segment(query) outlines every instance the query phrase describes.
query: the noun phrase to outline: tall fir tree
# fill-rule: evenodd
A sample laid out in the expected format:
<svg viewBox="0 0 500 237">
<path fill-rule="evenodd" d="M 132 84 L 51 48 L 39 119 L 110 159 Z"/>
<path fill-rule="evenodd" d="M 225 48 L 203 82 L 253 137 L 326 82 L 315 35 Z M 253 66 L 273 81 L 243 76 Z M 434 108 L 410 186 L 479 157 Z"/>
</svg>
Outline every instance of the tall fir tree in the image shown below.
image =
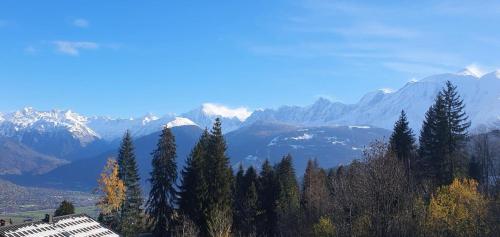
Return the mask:
<svg viewBox="0 0 500 237">
<path fill-rule="evenodd" d="M 123 236 L 136 236 L 142 227 L 142 212 L 141 208 L 143 201 L 140 184 L 140 178 L 138 172 L 132 139 L 129 131 L 127 131 L 124 136 L 120 147 L 117 161 L 119 168 L 119 177 L 123 182 L 125 186 L 125 198 L 121 209 L 120 222 L 119 228 Z"/>
<path fill-rule="evenodd" d="M 257 213 L 261 210 L 258 210 L 258 199 L 257 186 L 256 188 L 257 182 L 257 175 L 256 171 L 253 167 L 249 167 L 246 172 L 245 177 L 246 190 L 245 191 L 244 210 L 243 227 L 243 233 L 247 236 L 256 236 L 256 227 Z"/>
<path fill-rule="evenodd" d="M 277 207 L 276 207 L 278 231 L 278 235 L 285 236 L 295 236 L 299 231 L 299 225 L 298 220 L 299 218 L 300 194 L 295 172 L 292 161 L 292 156 L 288 154 L 278 163 L 276 168 L 277 190 Z"/>
<path fill-rule="evenodd" d="M 232 198 L 233 176 L 232 170 L 229 161 L 229 159 L 226 155 L 226 143 L 222 131 L 221 119 L 217 118 L 212 128 L 208 145 L 206 161 L 204 167 L 205 168 L 204 172 L 207 184 L 207 205 L 206 207 L 209 214 L 215 211 L 222 212 L 221 215 L 232 220 Z M 208 215 L 207 223 L 214 222 L 213 216 Z"/>
<path fill-rule="evenodd" d="M 184 168 L 181 174 L 182 178 L 180 187 L 179 188 L 179 197 L 178 204 L 180 211 L 195 223 L 200 229 L 201 233 L 206 233 L 208 213 L 207 207 L 208 185 L 205 172 L 206 172 L 206 165 L 205 161 L 207 154 L 208 146 L 210 139 L 210 133 L 205 129 L 200 138 L 188 157 Z"/>
<path fill-rule="evenodd" d="M 172 133 L 171 129 L 165 126 L 163 129 L 158 142 L 156 150 L 153 151 L 152 168 L 150 181 L 151 187 L 146 211 L 153 227 L 153 235 L 156 236 L 163 237 L 170 236 L 170 231 L 172 231 L 174 206 L 175 205 L 176 193 L 175 184 L 177 176 L 176 163 L 176 148 L 174 135 Z"/>
<path fill-rule="evenodd" d="M 393 133 L 392 133 L 389 141 L 390 149 L 395 153 L 399 160 L 403 161 L 411 157 L 415 149 L 415 138 L 412 130 L 409 126 L 409 122 L 408 122 L 406 114 L 404 110 L 402 110 L 399 118 L 396 122 L 394 126 Z"/>
<path fill-rule="evenodd" d="M 233 200 L 234 198 L 233 207 L 233 231 L 234 233 L 238 233 L 242 229 L 243 221 L 243 215 L 244 209 L 243 205 L 245 198 L 245 182 L 244 178 L 245 172 L 243 167 L 241 163 L 238 167 L 238 170 L 236 174 L 233 191 Z"/>
<path fill-rule="evenodd" d="M 276 234 L 277 219 L 276 210 L 277 189 L 276 178 L 274 170 L 269 161 L 266 159 L 262 166 L 260 174 L 258 180 L 257 190 L 258 194 L 258 209 L 259 211 L 257 219 L 257 226 L 258 236 L 275 236 Z"/>
<path fill-rule="evenodd" d="M 242 236 L 254 236 L 256 233 L 256 223 L 258 208 L 257 204 L 258 200 L 258 196 L 256 187 L 257 179 L 257 173 L 253 167 L 249 167 L 245 174 L 241 165 L 240 166 L 236 176 L 234 197 L 233 222 L 234 228 L 234 233 L 238 233 Z"/>
<path fill-rule="evenodd" d="M 419 139 L 420 146 L 419 148 L 420 162 L 422 165 L 421 169 L 425 170 L 424 176 L 432 179 L 437 186 L 446 185 L 451 183 L 455 177 L 463 175 L 465 171 L 467 162 L 463 149 L 468 135 L 467 130 L 470 124 L 464 110 L 465 106 L 454 85 L 447 81 L 445 86 L 438 94 L 433 105 L 428 109 L 421 131 Z"/>
<path fill-rule="evenodd" d="M 407 178 L 408 182 L 411 182 L 413 176 L 414 176 L 416 151 L 415 138 L 412 130 L 409 126 L 406 114 L 404 110 L 402 110 L 399 118 L 396 122 L 394 126 L 393 132 L 390 138 L 389 143 L 390 148 L 392 152 L 394 152 L 399 160 L 404 163 Z M 408 187 L 410 188 L 410 184 Z"/>
</svg>

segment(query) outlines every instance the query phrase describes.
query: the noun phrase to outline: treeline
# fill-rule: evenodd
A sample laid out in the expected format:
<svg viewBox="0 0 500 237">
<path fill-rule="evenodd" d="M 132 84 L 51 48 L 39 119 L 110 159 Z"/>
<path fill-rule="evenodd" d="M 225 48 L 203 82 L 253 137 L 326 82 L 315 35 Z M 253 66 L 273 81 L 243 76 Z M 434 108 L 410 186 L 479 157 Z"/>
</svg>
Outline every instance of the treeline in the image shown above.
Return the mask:
<svg viewBox="0 0 500 237">
<path fill-rule="evenodd" d="M 428 236 L 494 236 L 499 234 L 500 209 L 499 200 L 498 162 L 494 158 L 498 151 L 489 142 L 487 135 L 478 135 L 471 144 L 468 130 L 470 123 L 464 111 L 464 105 L 454 86 L 449 81 L 438 94 L 433 104 L 426 113 L 418 141 L 410 128 L 404 110 L 397 122 L 388 143 L 377 141 L 366 148 L 362 159 L 353 161 L 350 165 L 336 167 L 328 170 L 321 168 L 315 160 L 310 160 L 300 183 L 295 172 L 291 155 L 284 156 L 279 163 L 273 164 L 266 160 L 261 167 L 240 167 L 234 173 L 226 153 L 226 145 L 221 128 L 221 123 L 218 118 L 210 131 L 205 130 L 190 154 L 181 172 L 177 171 L 175 139 L 170 129 L 165 127 L 152 154 L 151 189 L 145 201 L 141 192 L 131 136 L 127 131 L 124 137 L 116 160 L 109 160 L 99 180 L 99 189 L 102 195 L 98 205 L 100 212 L 99 220 L 124 236 L 136 236 L 140 233 L 150 233 L 154 236 Z"/>
</svg>

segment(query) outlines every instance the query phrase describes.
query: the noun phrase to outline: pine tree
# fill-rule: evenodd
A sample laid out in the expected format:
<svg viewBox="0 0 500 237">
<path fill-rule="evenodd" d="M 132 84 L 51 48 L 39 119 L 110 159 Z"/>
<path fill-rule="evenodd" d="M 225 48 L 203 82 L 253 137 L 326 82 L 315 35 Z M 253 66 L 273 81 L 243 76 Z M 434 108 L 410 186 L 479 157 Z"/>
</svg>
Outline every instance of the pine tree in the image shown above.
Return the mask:
<svg viewBox="0 0 500 237">
<path fill-rule="evenodd" d="M 235 188 L 234 213 L 233 220 L 235 232 L 240 234 L 244 236 L 251 236 L 256 234 L 256 221 L 258 208 L 257 205 L 258 200 L 258 196 L 256 188 L 257 178 L 257 173 L 253 167 L 248 168 L 244 175 L 243 168 L 240 164 L 240 167 L 236 177 Z"/>
<path fill-rule="evenodd" d="M 277 189 L 275 173 L 273 168 L 268 160 L 264 160 L 266 161 L 263 163 L 258 181 L 257 189 L 258 193 L 258 207 L 259 213 L 257 219 L 257 230 L 259 236 L 276 236 L 276 230 L 277 222 L 276 209 Z"/>
<path fill-rule="evenodd" d="M 175 182 L 177 177 L 176 164 L 176 150 L 175 139 L 170 128 L 165 126 L 158 142 L 156 150 L 153 153 L 151 179 L 150 177 L 151 187 L 146 212 L 150 219 L 153 226 L 153 236 L 169 236 L 169 233 L 172 229 L 173 217 L 173 213 L 176 195 Z"/>
<path fill-rule="evenodd" d="M 238 170 L 236 174 L 234 186 L 233 191 L 234 200 L 233 205 L 234 203 L 233 210 L 233 229 L 236 233 L 240 232 L 243 227 L 243 221 L 244 209 L 243 205 L 245 198 L 245 190 L 244 169 L 241 163 L 238 168 Z"/>
<path fill-rule="evenodd" d="M 296 178 L 296 176 L 292 161 L 292 156 L 289 154 L 283 158 L 276 168 L 277 190 L 278 190 L 276 211 L 277 215 L 277 220 L 279 235 L 288 236 L 295 236 L 298 232 L 298 227 L 299 201 L 300 197 L 298 184 Z"/>
<path fill-rule="evenodd" d="M 60 205 L 56 210 L 54 214 L 54 217 L 68 215 L 73 214 L 75 213 L 75 209 L 73 204 L 70 202 L 66 200 L 63 200 Z"/>
<path fill-rule="evenodd" d="M 467 130 L 470 124 L 464 110 L 464 106 L 463 101 L 458 94 L 455 87 L 448 80 L 444 89 L 438 93 L 434 103 L 427 112 L 425 120 L 422 127 L 419 140 L 420 144 L 419 150 L 419 154 L 421 158 L 422 169 L 426 171 L 424 175 L 434 180 L 436 185 L 445 185 L 450 184 L 455 177 L 459 176 L 463 173 L 467 163 L 463 150 L 468 135 Z"/>
<path fill-rule="evenodd" d="M 447 137 L 448 143 L 448 151 L 453 152 L 462 149 L 467 141 L 468 133 L 467 131 L 470 126 L 470 122 L 468 121 L 468 117 L 465 112 L 465 105 L 462 98 L 458 95 L 457 87 L 453 85 L 450 81 L 447 81 L 443 94 L 445 102 L 446 110 L 446 114 L 448 125 Z"/>
<path fill-rule="evenodd" d="M 180 211 L 195 223 L 200 229 L 201 233 L 206 233 L 207 229 L 207 224 L 208 212 L 207 207 L 208 185 L 206 178 L 206 165 L 205 160 L 207 156 L 208 144 L 210 140 L 210 134 L 206 129 L 201 136 L 198 142 L 193 149 L 187 159 L 186 164 L 181 174 L 182 178 L 181 184 L 179 188 L 179 198 L 178 203 Z"/>
<path fill-rule="evenodd" d="M 412 130 L 409 126 L 405 111 L 403 109 L 399 118 L 397 122 L 395 123 L 393 131 L 389 141 L 390 148 L 396 155 L 398 159 L 404 163 L 408 182 L 410 182 L 414 174 L 413 170 L 415 169 L 415 160 L 414 162 L 416 144 L 415 146 L 415 138 Z"/>
<path fill-rule="evenodd" d="M 230 166 L 229 159 L 226 155 L 226 145 L 222 131 L 221 122 L 219 118 L 217 118 L 212 129 L 208 145 L 206 161 L 204 165 L 207 183 L 207 207 L 208 213 L 214 212 L 215 209 L 222 210 L 229 213 L 221 213 L 222 216 L 232 219 L 232 211 L 231 213 L 232 201 L 233 173 Z M 208 216 L 207 222 L 211 222 L 211 216 Z"/>
<path fill-rule="evenodd" d="M 119 172 L 119 178 L 124 182 L 125 188 L 125 199 L 122 205 L 119 229 L 124 236 L 136 236 L 142 226 L 142 212 L 141 208 L 143 200 L 141 192 L 140 179 L 138 172 L 132 139 L 129 131 L 127 131 L 124 136 L 120 147 L 117 162 L 118 160 Z"/>
<path fill-rule="evenodd" d="M 391 150 L 395 153 L 399 160 L 403 161 L 411 157 L 413 152 L 415 148 L 415 140 L 413 132 L 409 125 L 406 114 L 404 110 L 402 110 L 399 118 L 396 122 L 394 126 L 393 132 L 390 138 L 389 142 Z"/>
</svg>

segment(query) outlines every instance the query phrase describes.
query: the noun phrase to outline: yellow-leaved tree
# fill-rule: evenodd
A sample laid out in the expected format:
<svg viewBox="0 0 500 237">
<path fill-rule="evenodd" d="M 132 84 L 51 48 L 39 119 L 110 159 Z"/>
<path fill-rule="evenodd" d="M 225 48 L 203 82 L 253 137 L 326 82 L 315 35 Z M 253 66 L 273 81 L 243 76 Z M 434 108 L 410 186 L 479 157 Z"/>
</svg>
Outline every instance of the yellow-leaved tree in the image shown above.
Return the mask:
<svg viewBox="0 0 500 237">
<path fill-rule="evenodd" d="M 440 187 L 435 195 L 432 195 L 428 208 L 426 224 L 428 235 L 435 236 L 482 236 L 487 234 L 488 230 L 486 223 L 487 213 L 487 200 L 477 190 L 478 182 L 472 179 L 456 179 L 449 185 Z"/>
<path fill-rule="evenodd" d="M 100 176 L 100 178 L 98 181 L 98 193 L 101 195 L 97 204 L 96 204 L 100 212 L 99 221 L 105 224 L 115 230 L 118 225 L 118 219 L 119 210 L 125 198 L 125 186 L 123 181 L 119 178 L 118 173 L 118 165 L 116 161 L 110 158 L 108 159 L 103 171 Z"/>
</svg>

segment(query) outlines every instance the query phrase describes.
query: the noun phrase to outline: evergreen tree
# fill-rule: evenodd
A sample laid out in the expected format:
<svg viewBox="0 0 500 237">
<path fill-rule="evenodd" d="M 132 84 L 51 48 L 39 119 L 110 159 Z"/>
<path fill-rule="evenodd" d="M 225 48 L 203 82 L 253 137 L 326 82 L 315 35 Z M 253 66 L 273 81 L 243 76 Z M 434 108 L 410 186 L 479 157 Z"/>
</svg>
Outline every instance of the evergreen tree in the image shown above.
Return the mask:
<svg viewBox="0 0 500 237">
<path fill-rule="evenodd" d="M 209 132 L 205 129 L 198 142 L 193 149 L 188 157 L 186 164 L 181 174 L 182 178 L 181 186 L 179 188 L 179 198 L 178 203 L 180 211 L 195 223 L 200 229 L 205 234 L 207 230 L 207 224 L 208 212 L 207 207 L 208 185 L 206 178 L 206 165 L 205 160 L 207 155 L 208 145 L 210 138 Z"/>
<path fill-rule="evenodd" d="M 257 228 L 259 236 L 276 236 L 276 231 L 277 221 L 276 210 L 277 188 L 275 174 L 274 170 L 269 161 L 266 159 L 262 166 L 259 178 L 258 179 L 257 192 L 258 190 L 258 209 L 259 211 L 257 221 Z"/>
<path fill-rule="evenodd" d="M 410 182 L 414 172 L 413 171 L 415 168 L 415 163 L 414 159 L 415 155 L 415 140 L 413 132 L 409 125 L 406 115 L 405 111 L 403 109 L 397 122 L 395 123 L 393 131 L 389 141 L 390 148 L 396 155 L 398 159 L 404 163 L 408 182 Z"/>
<path fill-rule="evenodd" d="M 141 192 L 140 179 L 138 172 L 132 139 L 129 131 L 127 131 L 124 136 L 120 147 L 117 161 L 119 168 L 119 177 L 123 182 L 125 186 L 125 198 L 121 210 L 120 225 L 119 229 L 124 236 L 136 236 L 142 226 L 142 212 L 141 208 L 143 200 Z"/>
<path fill-rule="evenodd" d="M 158 142 L 156 150 L 153 153 L 151 179 L 150 177 L 151 187 L 146 212 L 150 219 L 153 226 L 153 236 L 169 236 L 169 233 L 172 229 L 172 218 L 176 195 L 175 182 L 177 177 L 176 164 L 176 150 L 175 139 L 170 128 L 165 126 Z"/>
<path fill-rule="evenodd" d="M 299 201 L 300 197 L 298 183 L 297 184 L 296 176 L 292 161 L 292 156 L 289 154 L 283 158 L 276 168 L 277 190 L 278 191 L 277 198 L 277 205 L 276 210 L 279 235 L 286 236 L 295 236 L 299 231 L 298 227 Z"/>
<path fill-rule="evenodd" d="M 226 155 L 226 143 L 223 136 L 220 118 L 217 118 L 212 129 L 208 145 L 206 161 L 204 166 L 205 170 L 207 186 L 207 207 L 208 213 L 213 213 L 215 209 L 222 210 L 230 213 L 222 213 L 221 215 L 232 220 L 232 212 L 231 214 L 232 200 L 233 174 L 230 166 L 229 159 Z M 212 216 L 208 216 L 207 222 L 213 222 Z"/>
<path fill-rule="evenodd" d="M 451 82 L 447 81 L 445 87 L 438 94 L 433 105 L 428 109 L 421 131 L 419 141 L 420 143 L 419 152 L 421 159 L 422 167 L 425 171 L 424 175 L 434 180 L 436 185 L 443 185 L 450 184 L 454 178 L 461 175 L 464 171 L 467 164 L 463 149 L 468 135 L 467 130 L 470 124 L 464 110 L 465 105 Z"/>
<path fill-rule="evenodd" d="M 70 202 L 65 200 L 63 201 L 62 201 L 59 207 L 55 210 L 54 217 L 68 215 L 73 214 L 75 213 L 75 209 L 73 204 Z"/>
<path fill-rule="evenodd" d="M 394 126 L 393 132 L 390 138 L 389 142 L 391 150 L 395 153 L 399 160 L 404 161 L 410 157 L 411 157 L 413 152 L 415 148 L 415 140 L 413 132 L 409 125 L 406 114 L 404 110 L 402 110 L 399 118 L 396 122 Z"/>
<path fill-rule="evenodd" d="M 239 164 L 238 170 L 236 174 L 234 186 L 233 190 L 234 194 L 233 193 L 234 200 L 233 205 L 233 228 L 234 232 L 238 233 L 243 227 L 243 221 L 244 209 L 243 205 L 245 198 L 245 190 L 244 169 L 241 163 Z"/>
<path fill-rule="evenodd" d="M 244 236 L 251 236 L 256 234 L 256 221 L 258 209 L 257 203 L 258 201 L 258 196 L 256 188 L 257 178 L 257 173 L 253 167 L 249 167 L 244 175 L 242 166 L 240 166 L 239 170 L 236 177 L 235 188 L 234 213 L 233 220 L 234 218 L 234 228 L 236 233 L 239 233 Z"/>
</svg>

